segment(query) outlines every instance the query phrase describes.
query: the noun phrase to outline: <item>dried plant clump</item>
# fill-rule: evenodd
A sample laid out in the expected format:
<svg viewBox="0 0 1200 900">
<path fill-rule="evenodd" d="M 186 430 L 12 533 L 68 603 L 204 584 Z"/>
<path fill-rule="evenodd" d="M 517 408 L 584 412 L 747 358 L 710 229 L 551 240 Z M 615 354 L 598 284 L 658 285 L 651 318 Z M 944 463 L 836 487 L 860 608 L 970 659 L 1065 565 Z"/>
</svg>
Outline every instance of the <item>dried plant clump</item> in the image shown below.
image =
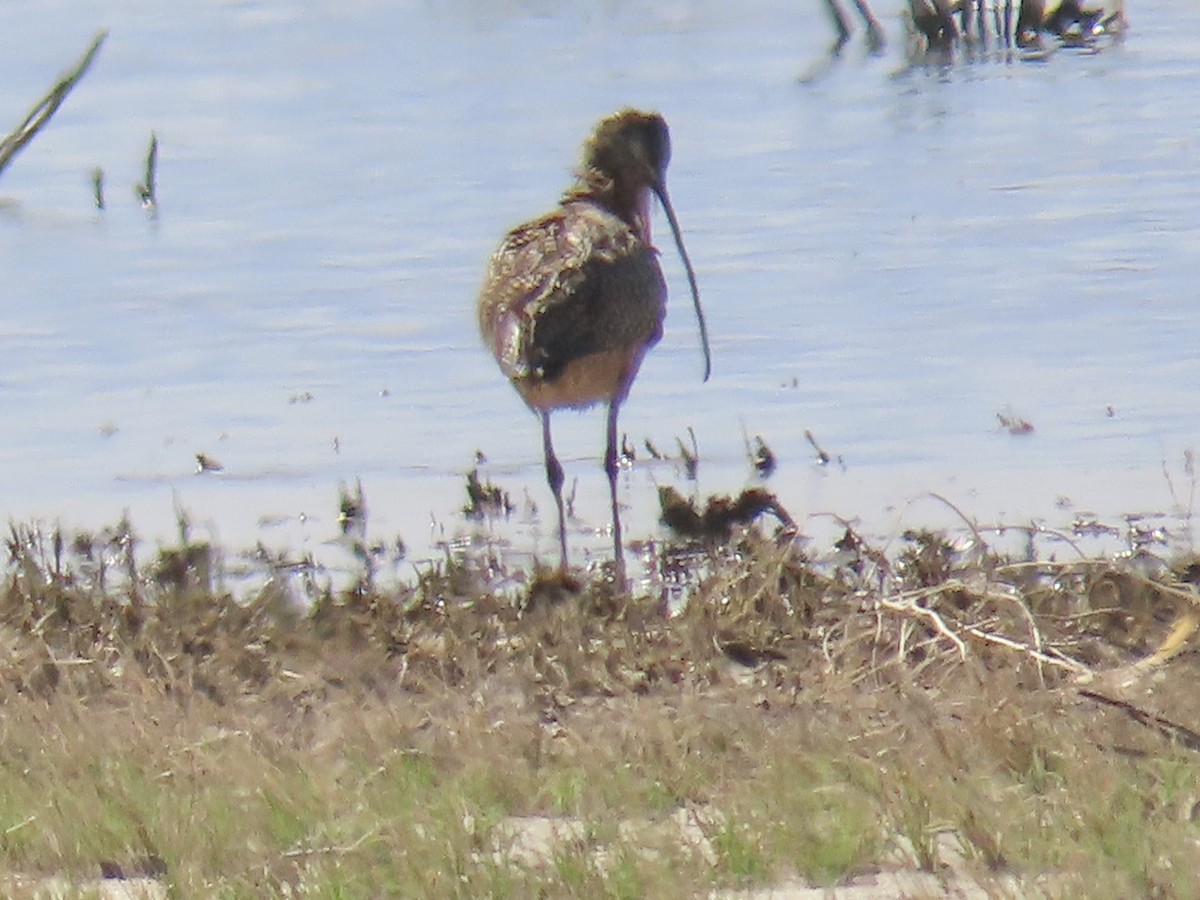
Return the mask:
<svg viewBox="0 0 1200 900">
<path fill-rule="evenodd" d="M 462 511 L 468 519 L 482 519 L 486 517 L 507 518 L 511 516 L 515 507 L 508 493 L 489 481 L 485 482 L 480 480 L 478 470 L 474 468 L 467 473 L 466 482 L 467 502 Z"/>
<path fill-rule="evenodd" d="M 735 526 L 749 525 L 764 513 L 771 513 L 785 528 L 794 529 L 794 522 L 772 493 L 760 488 L 746 489 L 736 497 L 720 496 L 709 497 L 703 509 L 699 509 L 695 502 L 684 497 L 671 486 L 659 487 L 661 521 L 677 536 L 718 542 L 728 541 L 732 537 Z"/>
</svg>

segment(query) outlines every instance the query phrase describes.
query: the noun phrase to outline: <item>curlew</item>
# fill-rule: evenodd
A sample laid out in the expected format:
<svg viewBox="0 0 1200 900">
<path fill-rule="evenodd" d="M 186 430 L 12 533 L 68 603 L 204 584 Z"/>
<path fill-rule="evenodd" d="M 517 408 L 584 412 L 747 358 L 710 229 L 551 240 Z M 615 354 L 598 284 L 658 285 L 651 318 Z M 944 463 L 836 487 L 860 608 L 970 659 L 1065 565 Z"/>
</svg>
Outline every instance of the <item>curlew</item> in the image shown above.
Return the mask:
<svg viewBox="0 0 1200 900">
<path fill-rule="evenodd" d="M 562 492 L 564 474 L 552 445 L 550 418 L 554 409 L 583 409 L 602 402 L 607 404 L 605 468 L 609 482 L 617 585 L 624 587 L 625 575 L 617 494 L 618 458 L 617 417 L 647 351 L 661 339 L 668 290 L 651 237 L 651 194 L 661 202 L 687 273 L 704 351 L 704 381 L 709 377 L 711 365 L 706 329 L 695 277 L 666 188 L 665 175 L 671 153 L 668 126 L 659 114 L 626 109 L 600 121 L 585 143 L 577 177 L 552 212 L 511 229 L 489 261 L 478 305 L 480 331 L 501 369 L 528 406 L 541 419 L 545 470 L 557 507 L 561 574 L 566 576 L 568 559 Z"/>
</svg>

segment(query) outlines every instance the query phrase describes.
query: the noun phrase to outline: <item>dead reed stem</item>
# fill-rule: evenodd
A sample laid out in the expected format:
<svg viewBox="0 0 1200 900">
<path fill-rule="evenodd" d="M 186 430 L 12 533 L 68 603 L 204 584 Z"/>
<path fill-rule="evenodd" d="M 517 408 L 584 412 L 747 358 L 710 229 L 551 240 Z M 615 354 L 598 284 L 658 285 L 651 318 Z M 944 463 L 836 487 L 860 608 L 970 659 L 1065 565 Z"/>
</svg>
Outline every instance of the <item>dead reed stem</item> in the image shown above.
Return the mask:
<svg viewBox="0 0 1200 900">
<path fill-rule="evenodd" d="M 107 30 L 102 30 L 96 35 L 83 55 L 71 70 L 61 78 L 27 115 L 18 127 L 0 142 L 0 174 L 11 161 L 49 121 L 62 104 L 67 96 L 88 70 L 108 34 Z"/>
</svg>

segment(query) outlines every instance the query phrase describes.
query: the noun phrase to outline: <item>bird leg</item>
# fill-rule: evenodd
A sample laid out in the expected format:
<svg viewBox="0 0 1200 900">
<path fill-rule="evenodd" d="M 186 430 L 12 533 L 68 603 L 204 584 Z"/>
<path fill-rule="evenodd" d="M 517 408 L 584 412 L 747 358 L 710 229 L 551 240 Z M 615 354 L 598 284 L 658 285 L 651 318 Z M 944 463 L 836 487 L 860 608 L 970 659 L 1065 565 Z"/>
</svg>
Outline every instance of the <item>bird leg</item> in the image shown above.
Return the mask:
<svg viewBox="0 0 1200 900">
<path fill-rule="evenodd" d="M 564 509 L 562 490 L 564 475 L 562 467 L 553 450 L 550 425 L 550 410 L 541 412 L 543 431 L 543 447 L 547 480 L 553 492 L 557 509 L 560 552 L 560 571 L 564 576 L 568 570 L 568 561 Z"/>
<path fill-rule="evenodd" d="M 609 480 L 613 528 L 614 558 L 617 585 L 619 590 L 625 590 L 626 582 L 620 519 L 617 491 L 617 479 L 619 471 L 617 435 L 617 422 L 620 403 L 625 391 L 618 391 L 609 404 L 607 416 L 607 437 L 604 467 Z"/>
</svg>

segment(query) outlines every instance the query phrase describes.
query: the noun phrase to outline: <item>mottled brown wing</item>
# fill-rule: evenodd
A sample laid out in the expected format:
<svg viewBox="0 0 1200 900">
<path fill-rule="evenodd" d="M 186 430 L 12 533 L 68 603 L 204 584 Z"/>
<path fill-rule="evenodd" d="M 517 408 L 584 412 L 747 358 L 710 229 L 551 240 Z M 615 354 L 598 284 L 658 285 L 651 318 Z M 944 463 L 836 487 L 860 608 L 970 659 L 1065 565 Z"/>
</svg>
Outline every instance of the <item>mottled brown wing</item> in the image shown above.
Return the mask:
<svg viewBox="0 0 1200 900">
<path fill-rule="evenodd" d="M 610 260 L 593 258 L 581 268 L 579 278 L 573 280 L 568 290 L 562 291 L 548 302 L 534 324 L 526 355 L 535 376 L 547 381 L 554 381 L 571 362 L 595 353 L 611 350 L 651 346 L 660 340 L 665 300 L 665 284 L 653 250 L 641 242 L 633 251 Z"/>
<path fill-rule="evenodd" d="M 606 349 L 655 342 L 660 334 L 666 291 L 654 249 L 644 244 L 619 218 L 588 202 L 571 202 L 548 215 L 513 229 L 491 259 L 479 303 L 480 328 L 502 369 L 510 379 L 537 378 L 551 381 L 571 360 Z"/>
</svg>

